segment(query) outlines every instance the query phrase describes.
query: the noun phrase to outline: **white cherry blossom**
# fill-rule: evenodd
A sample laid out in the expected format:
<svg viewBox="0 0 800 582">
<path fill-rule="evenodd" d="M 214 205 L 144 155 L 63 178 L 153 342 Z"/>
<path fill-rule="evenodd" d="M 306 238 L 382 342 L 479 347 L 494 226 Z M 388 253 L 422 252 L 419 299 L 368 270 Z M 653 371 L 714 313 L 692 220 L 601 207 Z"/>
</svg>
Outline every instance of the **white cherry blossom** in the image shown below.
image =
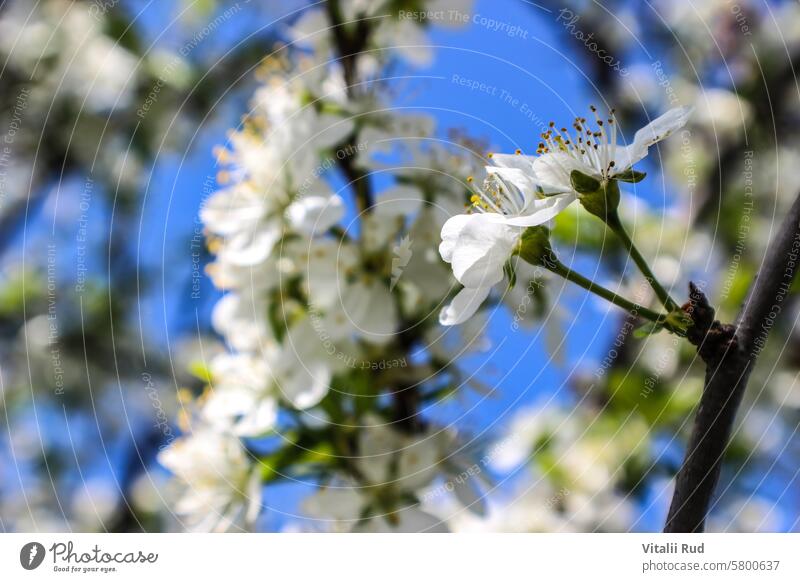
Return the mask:
<svg viewBox="0 0 800 582">
<path fill-rule="evenodd" d="M 344 215 L 345 211 L 344 201 L 339 195 L 321 192 L 307 194 L 293 202 L 287 209 L 287 217 L 292 227 L 305 235 L 323 234 L 340 221 Z"/>
<path fill-rule="evenodd" d="M 542 140 L 537 151 L 539 157 L 516 155 L 493 155 L 493 161 L 504 169 L 498 171 L 513 182 L 521 173 L 531 179 L 548 194 L 573 192 L 570 176 L 574 170 L 603 182 L 619 177 L 630 170 L 634 164 L 646 157 L 650 146 L 668 137 L 686 124 L 693 110 L 689 106 L 671 109 L 636 132 L 633 141 L 627 145 L 617 143 L 618 126 L 613 110 L 605 120 L 593 106 L 594 124 L 581 117 L 575 119 L 571 131 L 565 127 L 558 129 L 553 122 L 547 131 L 542 134 Z"/>
<path fill-rule="evenodd" d="M 176 512 L 185 519 L 189 530 L 196 531 L 224 531 L 236 525 L 252 524 L 260 506 L 260 481 L 238 439 L 212 429 L 204 427 L 175 441 L 159 454 L 159 462 L 183 482 L 184 492 L 175 507 Z"/>
<path fill-rule="evenodd" d="M 259 356 L 243 353 L 230 354 L 224 353 L 216 356 L 209 367 L 214 381 L 211 386 L 211 393 L 203 408 L 203 415 L 218 429 L 230 432 L 238 436 L 260 436 L 273 428 L 277 419 L 278 406 L 277 399 L 270 389 L 269 382 L 271 373 L 267 362 Z"/>
<path fill-rule="evenodd" d="M 446 435 L 442 432 L 425 432 L 414 436 L 402 434 L 371 415 L 365 421 L 374 423 L 361 429 L 358 441 L 358 456 L 353 462 L 366 482 L 355 482 L 349 478 L 339 478 L 307 499 L 304 504 L 305 511 L 311 516 L 331 523 L 334 529 L 341 531 L 377 532 L 423 532 L 448 531 L 443 522 L 425 511 L 417 504 L 404 500 L 408 496 L 430 485 L 443 468 L 443 463 L 448 453 Z M 396 499 L 395 506 L 387 506 L 385 499 Z"/>
<path fill-rule="evenodd" d="M 566 128 L 556 129 L 554 124 L 543 134 L 538 157 L 519 155 L 491 155 L 495 165 L 486 168 L 489 175 L 483 188 L 472 197 L 471 213 L 454 216 L 442 227 L 440 251 L 442 258 L 452 266 L 454 276 L 464 287 L 440 314 L 440 321 L 444 326 L 462 323 L 472 316 L 488 296 L 492 288 L 503 279 L 505 265 L 514 252 L 523 228 L 545 224 L 579 198 L 580 194 L 574 190 L 570 175 L 575 170 L 604 182 L 621 177 L 632 165 L 645 157 L 650 146 L 667 137 L 686 123 L 691 112 L 689 108 L 682 107 L 671 110 L 636 132 L 633 142 L 629 146 L 617 145 L 617 124 L 612 114 L 605 122 L 595 111 L 596 127 L 590 128 L 585 118 L 577 118 L 573 124 L 574 136 Z"/>
</svg>

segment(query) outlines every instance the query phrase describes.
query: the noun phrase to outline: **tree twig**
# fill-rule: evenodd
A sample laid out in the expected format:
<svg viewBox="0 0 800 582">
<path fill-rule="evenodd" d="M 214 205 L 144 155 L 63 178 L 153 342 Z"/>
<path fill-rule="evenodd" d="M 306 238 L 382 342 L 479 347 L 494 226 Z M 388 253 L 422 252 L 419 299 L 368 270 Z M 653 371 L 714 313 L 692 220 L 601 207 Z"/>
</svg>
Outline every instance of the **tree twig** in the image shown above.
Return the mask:
<svg viewBox="0 0 800 582">
<path fill-rule="evenodd" d="M 335 43 L 335 49 L 342 67 L 347 93 L 350 98 L 354 98 L 357 85 L 357 62 L 359 55 L 366 45 L 369 37 L 369 25 L 366 19 L 360 19 L 353 25 L 354 30 L 348 31 L 344 22 L 338 0 L 328 0 L 325 5 Z M 373 198 L 367 175 L 362 169 L 356 167 L 353 156 L 347 156 L 339 163 L 342 171 L 354 190 L 356 203 L 360 213 L 368 212 L 373 203 Z"/>
<path fill-rule="evenodd" d="M 664 532 L 703 532 L 706 517 L 719 476 L 721 461 L 730 438 L 733 424 L 754 364 L 780 311 L 797 271 L 800 249 L 800 195 L 798 195 L 775 237 L 768 246 L 762 265 L 734 326 L 721 324 L 714 319 L 714 312 L 701 290 L 692 285 L 690 289 L 690 302 L 684 307 L 696 323 L 688 339 L 698 346 L 698 353 L 706 364 L 705 386 L 697 411 L 684 462 L 676 478 L 675 489 Z"/>
</svg>

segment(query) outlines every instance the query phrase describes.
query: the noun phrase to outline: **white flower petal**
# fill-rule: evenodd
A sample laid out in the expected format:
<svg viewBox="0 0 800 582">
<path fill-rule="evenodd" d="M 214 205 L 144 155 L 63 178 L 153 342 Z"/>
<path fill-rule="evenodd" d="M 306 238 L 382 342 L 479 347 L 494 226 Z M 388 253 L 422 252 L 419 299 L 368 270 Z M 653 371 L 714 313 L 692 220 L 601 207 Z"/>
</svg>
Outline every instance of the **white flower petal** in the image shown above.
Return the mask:
<svg viewBox="0 0 800 582">
<path fill-rule="evenodd" d="M 397 323 L 397 309 L 394 299 L 389 290 L 383 283 L 376 281 L 368 282 L 358 281 L 348 287 L 345 291 L 342 304 L 343 310 L 355 329 L 356 333 L 373 343 L 383 344 L 391 340 L 394 335 Z"/>
<path fill-rule="evenodd" d="M 328 32 L 329 28 L 329 23 L 326 15 L 323 10 L 305 10 L 289 30 L 288 34 L 291 39 L 295 41 L 298 46 L 316 46 L 318 47 L 327 43 L 329 36 Z"/>
<path fill-rule="evenodd" d="M 553 218 L 575 201 L 577 200 L 577 195 L 573 193 L 557 194 L 541 199 L 533 200 L 522 216 L 505 219 L 505 223 L 512 226 L 525 227 L 535 226 L 544 224 Z"/>
<path fill-rule="evenodd" d="M 688 107 L 681 107 L 670 110 L 636 132 L 633 142 L 626 146 L 615 145 L 603 146 L 612 154 L 615 163 L 613 175 L 618 174 L 627 170 L 647 156 L 649 147 L 654 144 L 664 139 L 685 125 L 693 110 Z"/>
<path fill-rule="evenodd" d="M 441 242 L 439 246 L 439 251 L 441 256 L 444 261 L 450 263 L 452 260 L 452 254 L 462 229 L 466 226 L 467 223 L 474 219 L 477 215 L 459 214 L 448 219 L 443 226 L 441 232 Z"/>
<path fill-rule="evenodd" d="M 473 219 L 467 222 L 461 230 L 452 253 L 452 267 L 454 275 L 463 285 L 471 287 L 491 286 L 501 281 L 504 275 L 503 270 L 504 265 L 511 255 L 521 232 L 520 228 L 507 225 L 503 222 L 497 222 L 495 217 L 489 214 L 476 214 Z"/>
<path fill-rule="evenodd" d="M 353 132 L 354 124 L 353 119 L 327 114 L 322 114 L 315 118 L 314 132 L 310 143 L 317 149 L 323 149 L 337 146 L 341 143 Z M 306 158 L 313 159 L 313 156 L 308 156 L 302 152 L 298 152 L 296 156 Z"/>
<path fill-rule="evenodd" d="M 486 166 L 485 169 L 490 176 L 495 175 L 518 189 L 526 199 L 534 199 L 537 195 L 537 184 L 534 173 L 531 167 L 526 170 L 516 168 L 504 167 Z M 513 156 L 517 158 L 522 156 Z"/>
<path fill-rule="evenodd" d="M 356 461 L 357 466 L 370 484 L 374 486 L 384 485 L 391 479 L 391 466 L 396 455 L 402 447 L 399 436 L 385 424 L 374 424 L 363 429 L 359 438 L 359 457 Z M 377 423 L 381 421 L 377 418 L 366 421 L 372 423 Z"/>
<path fill-rule="evenodd" d="M 423 199 L 423 195 L 419 189 L 413 186 L 402 184 L 397 184 L 379 194 L 373 207 L 374 214 L 396 217 L 394 216 L 400 216 L 402 217 L 411 215 L 415 213 L 420 209 Z"/>
<path fill-rule="evenodd" d="M 531 172 L 533 164 L 536 158 L 532 156 L 513 154 L 492 154 L 491 161 L 495 166 L 503 168 L 513 168 L 521 170 L 525 172 Z M 486 171 L 493 167 L 489 166 Z"/>
<path fill-rule="evenodd" d="M 293 370 L 281 375 L 278 388 L 282 395 L 294 407 L 301 410 L 315 406 L 324 398 L 329 389 L 332 374 L 328 365 L 321 361 L 315 362 L 304 362 L 297 360 L 287 365 L 292 366 Z"/>
<path fill-rule="evenodd" d="M 207 200 L 200 209 L 199 215 L 202 221 L 210 231 L 221 236 L 229 236 L 245 230 L 254 228 L 267 212 L 267 206 L 264 200 L 245 188 L 229 188 L 216 193 Z"/>
<path fill-rule="evenodd" d="M 268 258 L 281 236 L 281 228 L 276 225 L 264 225 L 260 227 L 236 234 L 227 239 L 219 256 L 223 259 L 239 266 L 254 266 L 260 264 Z"/>
<path fill-rule="evenodd" d="M 343 292 L 345 286 L 346 273 L 357 265 L 358 255 L 357 249 L 347 243 L 324 239 L 316 239 L 308 247 L 308 252 L 306 262 L 301 269 L 306 278 L 306 284 L 312 306 L 318 310 L 325 310 L 339 307 Z"/>
<path fill-rule="evenodd" d="M 239 436 L 246 437 L 254 437 L 263 435 L 269 431 L 274 427 L 277 420 L 278 412 L 278 406 L 276 401 L 272 398 L 266 397 L 257 402 L 234 426 L 234 433 Z"/>
<path fill-rule="evenodd" d="M 260 472 L 255 469 L 250 477 L 246 491 L 246 496 L 247 502 L 245 514 L 245 523 L 249 525 L 255 524 L 262 508 L 262 480 Z"/>
<path fill-rule="evenodd" d="M 405 60 L 416 67 L 427 67 L 433 61 L 433 51 L 425 33 L 419 25 L 409 19 L 396 20 L 386 19 L 378 28 L 375 34 L 375 41 L 378 46 L 384 46 L 395 51 Z"/>
<path fill-rule="evenodd" d="M 609 173 L 613 176 L 629 169 L 635 164 L 647 156 L 648 151 L 648 147 L 643 145 L 643 143 L 633 143 L 627 146 L 617 146 L 613 149 L 614 171 Z M 609 154 L 609 159 L 612 157 Z M 613 146 L 608 146 L 612 148 Z"/>
<path fill-rule="evenodd" d="M 448 533 L 449 530 L 447 526 L 442 520 L 427 513 L 415 507 L 400 509 L 392 515 L 398 519 L 397 525 L 389 525 L 386 531 L 390 531 L 400 533 Z"/>
<path fill-rule="evenodd" d="M 441 324 L 446 326 L 457 325 L 467 321 L 477 310 L 487 297 L 491 289 L 491 285 L 486 287 L 472 288 L 464 288 L 457 294 L 449 305 L 442 309 L 439 318 Z"/>
<path fill-rule="evenodd" d="M 404 219 L 402 215 L 395 215 L 388 213 L 370 213 L 362 216 L 361 235 L 362 247 L 368 252 L 383 252 L 390 243 L 402 229 L 404 225 Z"/>
<path fill-rule="evenodd" d="M 324 232 L 341 220 L 345 212 L 344 202 L 339 195 L 310 195 L 293 202 L 287 209 L 287 218 L 293 227 L 304 234 L 311 235 Z"/>
<path fill-rule="evenodd" d="M 424 435 L 414 442 L 406 445 L 401 449 L 397 465 L 397 473 L 400 487 L 406 490 L 418 490 L 430 484 L 439 472 L 441 457 L 439 447 L 439 440 L 436 435 Z"/>
<path fill-rule="evenodd" d="M 577 170 L 587 175 L 598 176 L 598 169 L 585 165 L 566 153 L 547 153 L 535 159 L 533 166 L 535 175 L 534 180 L 544 189 L 545 193 L 557 193 L 572 192 L 572 187 L 570 176 L 572 171 Z"/>
<path fill-rule="evenodd" d="M 636 132 L 633 144 L 640 149 L 644 148 L 645 150 L 655 143 L 664 139 L 686 124 L 691 114 L 693 109 L 689 107 L 680 107 L 678 108 L 673 108 L 654 120 L 646 126 Z"/>
<path fill-rule="evenodd" d="M 332 486 L 321 490 L 306 499 L 303 503 L 303 510 L 315 517 L 342 521 L 355 521 L 359 519 L 366 500 L 361 495 L 357 488 L 346 486 Z"/>
<path fill-rule="evenodd" d="M 236 417 L 248 411 L 255 403 L 254 395 L 251 391 L 244 389 L 229 389 L 227 390 L 215 390 L 206 402 L 203 408 L 203 416 L 219 429 L 229 429 Z"/>
<path fill-rule="evenodd" d="M 456 477 L 451 481 L 453 484 L 453 493 L 461 504 L 471 512 L 482 517 L 486 515 L 487 505 L 485 500 L 475 482 L 475 478 L 460 478 Z"/>
</svg>

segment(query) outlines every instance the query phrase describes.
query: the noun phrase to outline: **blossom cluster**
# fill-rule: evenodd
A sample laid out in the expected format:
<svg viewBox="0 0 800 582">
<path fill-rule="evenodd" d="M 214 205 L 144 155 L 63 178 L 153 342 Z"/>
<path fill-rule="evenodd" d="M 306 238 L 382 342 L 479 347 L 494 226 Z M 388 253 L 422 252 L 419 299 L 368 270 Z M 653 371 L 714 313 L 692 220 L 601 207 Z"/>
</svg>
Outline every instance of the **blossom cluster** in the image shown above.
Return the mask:
<svg viewBox="0 0 800 582">
<path fill-rule="evenodd" d="M 225 292 L 213 310 L 212 323 L 229 348 L 211 358 L 205 367 L 209 382 L 207 391 L 189 403 L 184 416 L 186 434 L 160 455 L 161 462 L 185 485 L 177 509 L 188 528 L 220 530 L 251 525 L 261 510 L 260 486 L 274 479 L 301 473 L 321 487 L 303 506 L 317 528 L 354 530 L 442 530 L 442 522 L 419 508 L 418 493 L 466 464 L 468 446 L 457 432 L 421 415 L 421 407 L 458 386 L 452 348 L 466 349 L 456 333 L 445 334 L 434 314 L 451 294 L 456 284 L 437 252 L 439 231 L 449 217 L 463 210 L 468 191 L 465 177 L 472 173 L 479 155 L 436 139 L 433 119 L 423 114 L 393 111 L 384 85 L 376 79 L 381 68 L 405 52 L 389 50 L 412 23 L 391 18 L 367 32 L 366 40 L 387 49 L 376 58 L 365 52 L 346 65 L 342 62 L 327 13 L 309 10 L 288 32 L 294 42 L 285 59 L 267 60 L 259 72 L 261 82 L 241 127 L 230 133 L 226 146 L 217 149 L 221 188 L 203 204 L 200 214 L 214 258 L 206 270 L 217 288 Z M 345 35 L 358 32 L 343 24 Z M 278 442 L 267 454 L 259 451 Z"/>
</svg>

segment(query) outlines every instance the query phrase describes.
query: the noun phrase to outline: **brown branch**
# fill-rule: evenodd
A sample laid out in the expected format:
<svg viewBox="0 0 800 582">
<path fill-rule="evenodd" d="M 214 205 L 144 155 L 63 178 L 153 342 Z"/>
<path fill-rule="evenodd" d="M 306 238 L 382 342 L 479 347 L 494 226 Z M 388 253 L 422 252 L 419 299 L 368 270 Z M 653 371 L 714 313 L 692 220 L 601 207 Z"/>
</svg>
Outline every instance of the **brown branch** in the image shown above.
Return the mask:
<svg viewBox="0 0 800 582">
<path fill-rule="evenodd" d="M 369 25 L 367 20 L 363 18 L 358 20 L 354 25 L 354 29 L 350 32 L 344 23 L 338 0 L 327 0 L 326 5 L 326 12 L 331 25 L 331 32 L 334 39 L 335 51 L 342 66 L 346 89 L 349 98 L 354 98 L 358 82 L 357 75 L 357 59 L 366 46 L 369 38 Z M 372 207 L 373 198 L 366 172 L 356 167 L 352 156 L 347 156 L 341 160 L 340 166 L 345 176 L 354 189 L 356 202 L 360 213 L 366 212 Z M 355 141 L 351 146 L 356 146 Z"/>
<path fill-rule="evenodd" d="M 330 30 L 333 37 L 337 55 L 342 67 L 347 93 L 352 97 L 355 91 L 357 72 L 357 59 L 366 46 L 369 38 L 369 21 L 364 18 L 359 19 L 353 26 L 353 30 L 349 32 L 343 18 L 338 0 L 328 0 L 325 5 L 326 13 L 331 24 Z"/>
<path fill-rule="evenodd" d="M 777 234 L 768 246 L 762 264 L 735 325 L 721 324 L 714 319 L 714 311 L 701 291 L 691 284 L 690 301 L 685 307 L 695 322 L 688 339 L 698 346 L 698 353 L 706 364 L 705 386 L 697 411 L 684 462 L 676 478 L 675 489 L 664 532 L 703 532 L 706 517 L 719 476 L 722 458 L 729 442 L 733 426 L 751 371 L 773 325 L 796 274 L 800 249 L 800 195 L 798 195 Z"/>
</svg>

